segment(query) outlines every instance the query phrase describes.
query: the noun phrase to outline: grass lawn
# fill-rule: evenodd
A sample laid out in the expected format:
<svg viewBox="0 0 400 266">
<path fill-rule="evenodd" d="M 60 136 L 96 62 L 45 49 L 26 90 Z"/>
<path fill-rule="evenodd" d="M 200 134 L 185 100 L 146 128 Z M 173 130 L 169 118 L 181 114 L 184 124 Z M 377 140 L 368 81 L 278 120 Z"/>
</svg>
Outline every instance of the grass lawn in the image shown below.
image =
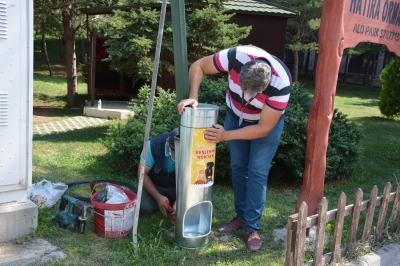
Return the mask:
<svg viewBox="0 0 400 266">
<path fill-rule="evenodd" d="M 36 235 L 47 240 L 62 249 L 68 257 L 61 261 L 50 262 L 45 265 L 273 265 L 284 265 L 284 244 L 273 241 L 273 230 L 285 227 L 288 216 L 293 213 L 301 187 L 290 184 L 268 187 L 266 206 L 261 220 L 263 245 L 261 251 L 255 253 L 247 250 L 244 244 L 244 232 L 236 232 L 224 235 L 217 232 L 216 228 L 234 217 L 233 202 L 233 191 L 228 187 L 214 185 L 213 205 L 212 235 L 210 244 L 203 248 L 196 250 L 181 249 L 174 244 L 174 240 L 171 236 L 172 228 L 170 221 L 158 214 L 150 216 L 140 216 L 138 227 L 138 253 L 134 256 L 132 246 L 132 235 L 118 239 L 98 237 L 94 232 L 93 214 L 89 214 L 85 235 L 81 235 L 59 227 L 52 220 L 58 209 L 58 204 L 49 209 L 40 209 L 39 214 L 39 221 Z M 364 192 L 364 200 L 368 197 L 373 185 L 377 185 L 381 195 L 386 182 L 391 182 L 394 188 L 400 175 L 400 119 L 389 120 L 380 115 L 378 107 L 379 89 L 339 83 L 334 105 L 360 126 L 363 134 L 361 157 L 353 176 L 346 180 L 327 183 L 325 187 L 325 195 L 329 202 L 329 209 L 334 209 L 341 192 L 346 192 L 348 204 L 352 203 L 356 189 L 361 188 Z M 33 183 L 46 179 L 55 182 L 67 183 L 95 179 L 109 179 L 137 184 L 136 173 L 124 172 L 118 168 L 118 163 L 107 152 L 101 141 L 105 136 L 108 124 L 57 134 L 33 138 L 33 164 L 32 173 Z M 66 99 L 66 80 L 62 73 L 63 60 L 59 60 L 57 46 L 48 41 L 50 59 L 57 70 L 55 77 L 49 77 L 43 55 L 35 48 L 34 105 L 35 110 L 47 109 L 47 113 L 35 113 L 34 124 L 48 119 L 59 119 L 74 115 L 82 115 L 82 111 L 65 109 Z M 90 189 L 88 185 L 72 187 L 68 194 L 90 195 Z M 85 98 L 86 84 L 79 82 L 80 99 Z M 313 85 L 304 80 L 306 89 L 313 93 Z"/>
</svg>

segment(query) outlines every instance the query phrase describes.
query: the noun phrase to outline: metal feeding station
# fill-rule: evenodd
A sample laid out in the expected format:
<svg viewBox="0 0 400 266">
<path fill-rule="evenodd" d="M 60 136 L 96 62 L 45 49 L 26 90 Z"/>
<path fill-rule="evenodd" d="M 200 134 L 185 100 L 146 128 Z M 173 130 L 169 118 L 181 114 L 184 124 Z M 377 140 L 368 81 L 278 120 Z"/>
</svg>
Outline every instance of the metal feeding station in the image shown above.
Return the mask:
<svg viewBox="0 0 400 266">
<path fill-rule="evenodd" d="M 201 248 L 208 243 L 211 229 L 213 204 L 212 206 L 212 198 L 214 179 L 214 172 L 216 149 L 216 144 L 206 141 L 204 137 L 205 129 L 217 123 L 219 107 L 214 105 L 200 103 L 196 109 L 190 107 L 186 107 L 181 117 L 180 134 L 175 139 L 176 159 L 176 185 L 177 189 L 176 210 L 175 241 L 178 246 L 191 249 Z"/>
</svg>

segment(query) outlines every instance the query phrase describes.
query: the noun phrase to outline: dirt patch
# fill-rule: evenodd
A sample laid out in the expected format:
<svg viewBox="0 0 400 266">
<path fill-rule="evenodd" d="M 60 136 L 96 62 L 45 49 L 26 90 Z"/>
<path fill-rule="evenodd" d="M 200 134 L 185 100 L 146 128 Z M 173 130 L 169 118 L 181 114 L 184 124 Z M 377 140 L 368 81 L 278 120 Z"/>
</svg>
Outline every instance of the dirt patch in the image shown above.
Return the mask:
<svg viewBox="0 0 400 266">
<path fill-rule="evenodd" d="M 34 106 L 33 109 L 33 122 L 36 123 L 43 123 L 51 121 L 54 119 L 55 119 L 54 113 L 54 109 L 50 107 L 46 106 Z"/>
</svg>

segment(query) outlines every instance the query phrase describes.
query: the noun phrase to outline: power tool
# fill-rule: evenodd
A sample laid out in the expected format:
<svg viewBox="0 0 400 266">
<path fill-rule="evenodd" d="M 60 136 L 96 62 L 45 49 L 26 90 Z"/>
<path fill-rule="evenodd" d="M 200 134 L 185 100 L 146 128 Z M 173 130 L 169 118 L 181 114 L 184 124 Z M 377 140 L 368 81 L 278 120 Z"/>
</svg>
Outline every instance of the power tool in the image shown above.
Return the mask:
<svg viewBox="0 0 400 266">
<path fill-rule="evenodd" d="M 67 228 L 80 233 L 84 234 L 87 217 L 87 213 L 91 213 L 95 210 L 88 204 L 84 202 L 73 197 L 67 195 L 63 195 L 60 202 L 59 211 L 57 212 L 53 221 L 58 223 L 60 227 Z M 69 205 L 67 211 L 66 209 L 67 205 Z"/>
</svg>

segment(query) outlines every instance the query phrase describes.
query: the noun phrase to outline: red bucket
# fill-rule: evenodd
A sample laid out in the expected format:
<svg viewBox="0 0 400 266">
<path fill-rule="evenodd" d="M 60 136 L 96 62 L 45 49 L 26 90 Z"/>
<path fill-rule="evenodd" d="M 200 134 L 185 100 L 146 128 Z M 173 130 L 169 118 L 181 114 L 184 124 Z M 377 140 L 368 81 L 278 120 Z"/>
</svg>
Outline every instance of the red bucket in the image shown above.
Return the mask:
<svg viewBox="0 0 400 266">
<path fill-rule="evenodd" d="M 96 201 L 96 197 L 101 191 L 93 193 L 90 198 L 92 207 L 94 208 L 94 214 L 95 232 L 98 236 L 102 237 L 119 238 L 127 236 L 129 232 L 133 227 L 134 213 L 136 202 L 136 194 L 130 190 L 118 185 L 106 182 L 96 184 L 93 188 L 93 192 L 96 187 L 103 185 L 110 185 L 120 189 L 126 194 L 130 201 L 122 203 L 114 204 L 104 203 Z"/>
</svg>

